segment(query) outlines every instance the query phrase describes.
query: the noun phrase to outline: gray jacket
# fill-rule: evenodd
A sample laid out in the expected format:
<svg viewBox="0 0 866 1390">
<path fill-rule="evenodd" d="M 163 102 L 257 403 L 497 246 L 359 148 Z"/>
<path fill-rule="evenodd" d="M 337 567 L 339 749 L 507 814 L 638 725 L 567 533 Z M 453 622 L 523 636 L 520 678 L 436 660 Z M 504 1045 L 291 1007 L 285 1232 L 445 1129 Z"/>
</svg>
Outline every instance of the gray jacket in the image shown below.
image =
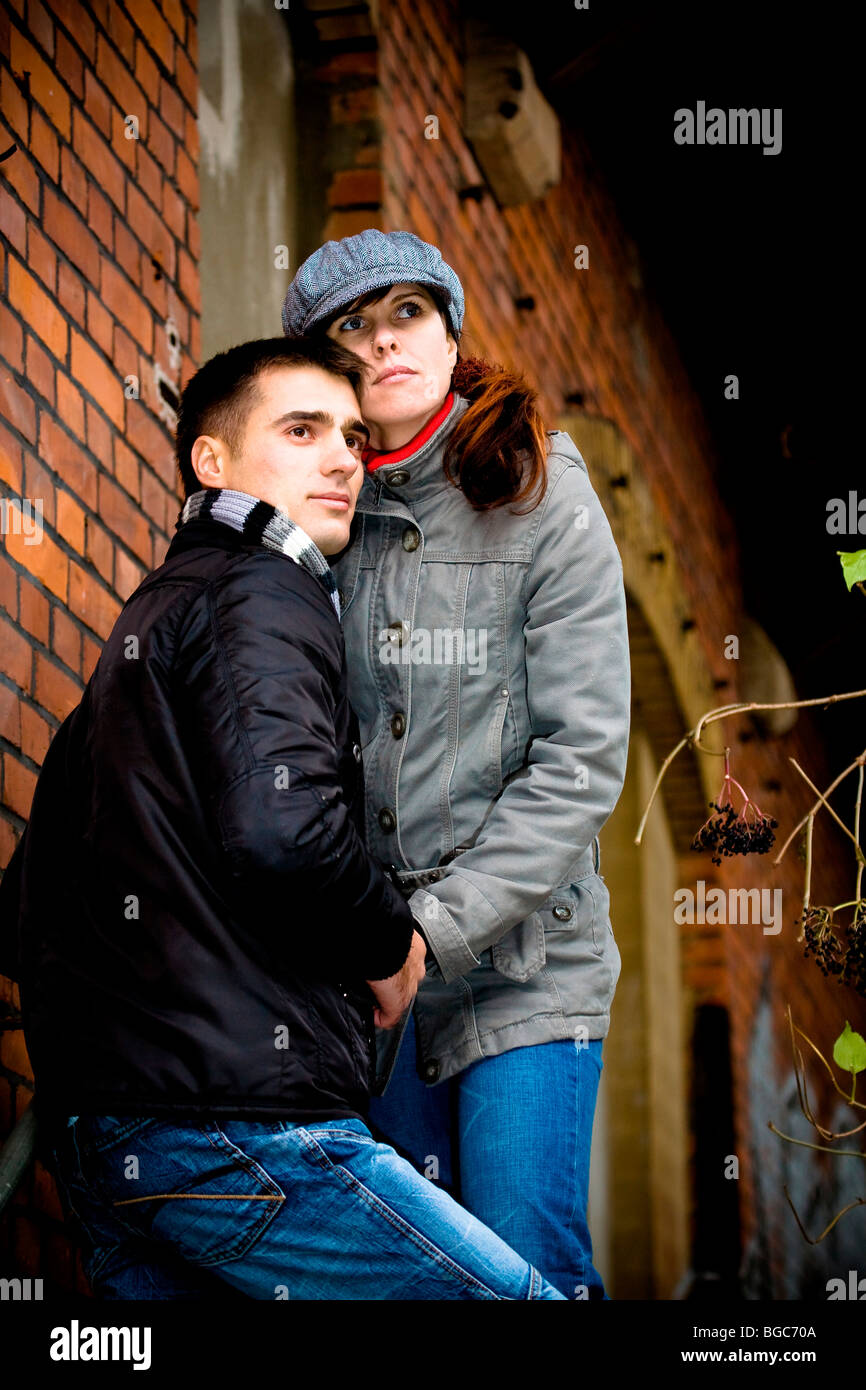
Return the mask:
<svg viewBox="0 0 866 1390">
<path fill-rule="evenodd" d="M 610 924 L 608 889 L 600 872 L 597 835 L 618 801 L 625 775 L 630 719 L 630 662 L 621 558 L 583 460 L 566 432 L 552 431 L 545 498 L 534 511 L 518 516 L 505 507 L 478 514 L 442 473 L 445 442 L 469 403 L 459 394 L 441 427 L 409 457 L 368 472 L 359 495 L 351 542 L 332 563 L 341 596 L 349 673 L 349 697 L 359 717 L 366 783 L 366 824 L 370 851 L 398 868 L 411 894 L 409 902 L 432 953 L 414 1006 L 421 1076 L 432 1086 L 482 1057 L 552 1040 L 605 1037 L 621 962 Z M 379 1035 L 380 1091 L 385 1086 L 402 1028 Z"/>
</svg>

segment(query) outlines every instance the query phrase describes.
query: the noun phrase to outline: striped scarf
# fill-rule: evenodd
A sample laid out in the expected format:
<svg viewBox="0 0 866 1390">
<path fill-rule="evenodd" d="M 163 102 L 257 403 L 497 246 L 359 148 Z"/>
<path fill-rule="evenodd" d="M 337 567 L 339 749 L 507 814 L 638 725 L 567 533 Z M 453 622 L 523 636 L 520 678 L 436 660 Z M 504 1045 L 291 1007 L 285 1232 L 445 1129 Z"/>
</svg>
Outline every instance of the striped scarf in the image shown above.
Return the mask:
<svg viewBox="0 0 866 1390">
<path fill-rule="evenodd" d="M 339 621 L 341 610 L 336 583 L 329 564 L 310 536 L 283 511 L 245 492 L 224 488 L 206 488 L 189 495 L 181 511 L 175 529 L 201 516 L 210 517 L 239 531 L 247 541 L 281 553 L 306 568 L 319 579 L 327 590 Z"/>
</svg>

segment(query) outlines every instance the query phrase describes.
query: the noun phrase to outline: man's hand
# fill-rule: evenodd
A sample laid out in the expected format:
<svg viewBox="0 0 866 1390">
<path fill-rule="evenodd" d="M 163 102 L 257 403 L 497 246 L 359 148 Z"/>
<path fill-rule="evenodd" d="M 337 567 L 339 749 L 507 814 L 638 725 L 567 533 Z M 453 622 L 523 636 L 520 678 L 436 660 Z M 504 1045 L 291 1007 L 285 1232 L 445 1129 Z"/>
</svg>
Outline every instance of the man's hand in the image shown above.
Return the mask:
<svg viewBox="0 0 866 1390">
<path fill-rule="evenodd" d="M 415 930 L 409 954 L 400 971 L 387 979 L 367 982 L 379 1005 L 374 1011 L 374 1023 L 377 1028 L 387 1029 L 395 1026 L 414 999 L 417 990 L 426 973 L 424 964 L 427 948 L 424 938 Z"/>
</svg>

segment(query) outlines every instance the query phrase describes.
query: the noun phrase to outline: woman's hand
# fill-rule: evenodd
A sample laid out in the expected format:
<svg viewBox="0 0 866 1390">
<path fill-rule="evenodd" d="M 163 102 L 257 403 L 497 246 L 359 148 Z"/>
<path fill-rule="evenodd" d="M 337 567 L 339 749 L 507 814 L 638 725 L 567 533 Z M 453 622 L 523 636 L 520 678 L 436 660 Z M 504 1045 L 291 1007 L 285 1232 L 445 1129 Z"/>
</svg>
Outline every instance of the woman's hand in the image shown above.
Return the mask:
<svg viewBox="0 0 866 1390">
<path fill-rule="evenodd" d="M 400 971 L 387 979 L 367 982 L 379 1005 L 374 1011 L 374 1023 L 377 1028 L 387 1029 L 395 1026 L 413 1001 L 418 988 L 426 973 L 424 963 L 428 947 L 423 937 L 416 930 L 413 934 L 409 955 Z"/>
</svg>

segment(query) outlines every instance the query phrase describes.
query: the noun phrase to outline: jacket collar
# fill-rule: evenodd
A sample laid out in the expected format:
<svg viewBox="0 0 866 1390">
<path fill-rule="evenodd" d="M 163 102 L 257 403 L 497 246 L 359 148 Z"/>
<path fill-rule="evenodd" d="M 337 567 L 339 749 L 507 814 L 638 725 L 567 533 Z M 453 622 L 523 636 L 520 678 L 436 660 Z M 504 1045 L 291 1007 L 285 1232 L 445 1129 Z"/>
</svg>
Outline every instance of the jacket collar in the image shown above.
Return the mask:
<svg viewBox="0 0 866 1390">
<path fill-rule="evenodd" d="M 228 488 L 206 488 L 191 494 L 184 503 L 175 526 L 176 534 L 169 547 L 166 559 L 187 548 L 186 544 L 175 544 L 187 534 L 190 544 L 213 544 L 219 536 L 234 533 L 238 544 L 256 546 L 282 554 L 314 575 L 326 589 L 337 616 L 341 618 L 341 608 L 335 580 L 327 560 L 310 536 L 283 511 L 251 494 Z"/>
<path fill-rule="evenodd" d="M 407 507 L 450 486 L 443 473 L 442 462 L 447 442 L 458 421 L 469 407 L 469 401 L 455 392 L 450 408 L 439 421 L 429 433 L 427 427 L 408 445 L 395 452 L 398 457 L 386 456 L 389 461 L 381 461 L 371 470 L 367 470 L 356 504 L 356 512 L 406 514 Z"/>
</svg>

